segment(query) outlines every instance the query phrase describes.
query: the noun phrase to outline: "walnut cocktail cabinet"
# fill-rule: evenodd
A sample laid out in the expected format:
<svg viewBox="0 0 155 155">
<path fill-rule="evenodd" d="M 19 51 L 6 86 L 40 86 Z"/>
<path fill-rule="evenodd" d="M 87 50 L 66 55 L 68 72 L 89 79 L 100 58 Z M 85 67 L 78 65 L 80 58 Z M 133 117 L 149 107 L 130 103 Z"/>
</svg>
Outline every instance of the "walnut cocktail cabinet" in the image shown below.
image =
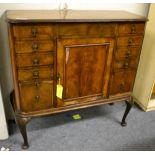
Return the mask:
<svg viewBox="0 0 155 155">
<path fill-rule="evenodd" d="M 28 143 L 26 131 L 26 125 L 30 119 L 37 116 L 41 116 L 58 113 L 66 111 L 106 104 L 118 101 L 126 101 L 127 106 L 122 121 L 122 126 L 126 125 L 125 119 L 131 108 L 132 102 L 132 91 L 140 54 L 144 33 L 146 18 L 123 11 L 75 11 L 70 10 L 66 11 L 6 11 L 6 17 L 8 24 L 9 39 L 14 87 L 14 91 L 11 95 L 17 123 L 24 139 L 23 149 L 28 147 Z"/>
</svg>

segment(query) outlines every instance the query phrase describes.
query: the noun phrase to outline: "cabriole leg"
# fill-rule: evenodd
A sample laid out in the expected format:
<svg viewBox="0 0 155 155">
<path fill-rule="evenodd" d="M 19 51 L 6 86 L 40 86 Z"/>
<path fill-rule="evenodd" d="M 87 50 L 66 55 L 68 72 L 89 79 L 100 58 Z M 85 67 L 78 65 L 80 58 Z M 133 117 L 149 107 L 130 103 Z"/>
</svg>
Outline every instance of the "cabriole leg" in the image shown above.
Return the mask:
<svg viewBox="0 0 155 155">
<path fill-rule="evenodd" d="M 126 120 L 127 116 L 130 111 L 132 107 L 134 102 L 133 103 L 133 99 L 129 100 L 131 101 L 125 101 L 126 105 L 126 109 L 122 119 L 121 125 L 123 126 L 127 126 Z"/>
<path fill-rule="evenodd" d="M 16 122 L 18 126 L 23 137 L 24 142 L 22 146 L 23 149 L 27 149 L 29 147 L 27 135 L 26 128 L 26 126 L 30 119 L 29 117 L 22 117 L 16 116 Z"/>
<path fill-rule="evenodd" d="M 20 117 L 20 116 L 15 114 L 15 119 L 16 123 L 18 126 L 23 137 L 24 142 L 22 146 L 23 149 L 27 149 L 29 147 L 27 135 L 26 128 L 27 123 L 29 122 L 31 118 L 29 117 Z M 15 101 L 14 90 L 10 93 L 10 101 L 13 108 L 15 106 L 13 106 Z M 14 109 L 13 109 L 14 111 L 16 110 Z"/>
</svg>

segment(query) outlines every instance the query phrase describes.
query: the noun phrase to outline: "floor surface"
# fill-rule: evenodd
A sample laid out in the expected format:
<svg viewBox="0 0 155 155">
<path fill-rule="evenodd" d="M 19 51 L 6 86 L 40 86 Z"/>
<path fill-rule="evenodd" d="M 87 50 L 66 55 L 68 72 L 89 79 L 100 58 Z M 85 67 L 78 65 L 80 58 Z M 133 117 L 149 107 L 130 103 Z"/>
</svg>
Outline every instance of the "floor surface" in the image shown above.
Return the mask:
<svg viewBox="0 0 155 155">
<path fill-rule="evenodd" d="M 63 113 L 56 115 L 40 118 L 36 118 L 31 120 L 27 127 L 28 135 L 30 146 L 27 151 L 35 150 L 37 151 L 42 150 L 47 151 L 62 151 L 81 150 L 88 151 L 86 150 L 116 151 L 120 151 L 127 150 L 125 151 L 134 150 L 155 150 L 155 111 L 145 112 L 140 109 L 136 106 L 133 107 L 130 112 L 127 119 L 128 125 L 125 127 L 120 126 L 120 122 L 124 113 L 125 108 L 125 104 L 123 103 L 116 103 L 112 106 L 108 105 L 99 106 L 91 108 L 75 111 Z M 12 123 L 8 125 L 11 132 L 9 139 L 0 142 L 0 147 L 9 147 L 10 150 L 15 151 L 21 150 L 21 144 L 23 140 L 16 125 L 17 124 Z M 81 120 L 75 120 L 71 117 L 75 114 L 81 114 Z"/>
</svg>

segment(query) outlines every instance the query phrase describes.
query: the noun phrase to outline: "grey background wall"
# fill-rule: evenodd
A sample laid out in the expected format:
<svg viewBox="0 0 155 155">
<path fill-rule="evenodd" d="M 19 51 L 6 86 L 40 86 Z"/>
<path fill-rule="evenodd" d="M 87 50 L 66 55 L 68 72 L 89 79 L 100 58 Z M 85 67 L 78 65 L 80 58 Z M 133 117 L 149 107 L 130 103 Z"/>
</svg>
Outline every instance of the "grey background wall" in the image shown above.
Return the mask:
<svg viewBox="0 0 155 155">
<path fill-rule="evenodd" d="M 13 88 L 12 79 L 11 69 L 10 60 L 10 55 L 8 46 L 8 42 L 7 25 L 5 21 L 5 16 L 4 12 L 7 10 L 44 10 L 59 9 L 60 5 L 60 0 L 58 0 L 57 3 L 34 3 L 36 4 L 30 3 L 25 3 L 27 4 L 22 3 L 10 4 L 12 3 L 7 4 L 3 3 L 4 4 L 0 4 L 0 63 L 1 61 L 0 68 L 0 80 L 4 105 L 6 110 L 6 114 L 7 118 L 12 118 L 12 113 L 9 105 L 10 103 L 9 99 L 9 95 Z M 93 10 L 124 10 L 132 12 L 143 16 L 147 16 L 149 8 L 149 4 L 141 3 L 117 3 L 108 3 L 110 4 L 104 3 L 99 3 L 99 0 L 95 0 L 95 3 L 89 3 L 88 0 L 83 0 L 82 3 L 74 2 L 67 2 L 68 8 L 68 9 Z M 2 102 L 1 95 L 0 98 L 0 109 L 3 109 Z M 0 123 L 2 118 L 1 119 L 0 117 Z"/>
</svg>

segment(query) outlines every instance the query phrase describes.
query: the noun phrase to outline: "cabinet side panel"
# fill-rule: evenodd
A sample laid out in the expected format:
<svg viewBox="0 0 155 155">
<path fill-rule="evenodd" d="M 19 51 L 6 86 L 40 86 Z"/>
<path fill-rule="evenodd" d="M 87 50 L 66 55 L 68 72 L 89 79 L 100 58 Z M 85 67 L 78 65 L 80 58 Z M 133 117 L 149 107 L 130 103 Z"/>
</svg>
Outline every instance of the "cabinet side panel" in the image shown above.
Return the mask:
<svg viewBox="0 0 155 155">
<path fill-rule="evenodd" d="M 154 83 L 155 75 L 155 60 L 154 62 L 155 54 L 155 47 L 154 43 L 155 37 L 155 28 L 154 30 L 155 24 L 154 16 L 155 10 L 155 4 L 151 4 L 148 19 L 149 17 L 149 21 L 146 26 L 145 35 L 144 39 L 141 53 L 140 60 L 137 73 L 133 91 L 133 94 L 139 101 L 143 106 L 147 107 L 152 93 L 152 88 Z"/>
<path fill-rule="evenodd" d="M 12 24 L 8 24 L 9 41 L 10 50 L 11 62 L 12 71 L 13 79 L 13 83 L 15 95 L 15 102 L 16 102 L 14 106 L 16 107 L 16 112 L 18 113 L 20 110 L 20 102 L 19 91 L 17 79 L 17 73 L 15 59 L 15 49 L 14 45 L 13 30 L 13 26 Z"/>
</svg>

